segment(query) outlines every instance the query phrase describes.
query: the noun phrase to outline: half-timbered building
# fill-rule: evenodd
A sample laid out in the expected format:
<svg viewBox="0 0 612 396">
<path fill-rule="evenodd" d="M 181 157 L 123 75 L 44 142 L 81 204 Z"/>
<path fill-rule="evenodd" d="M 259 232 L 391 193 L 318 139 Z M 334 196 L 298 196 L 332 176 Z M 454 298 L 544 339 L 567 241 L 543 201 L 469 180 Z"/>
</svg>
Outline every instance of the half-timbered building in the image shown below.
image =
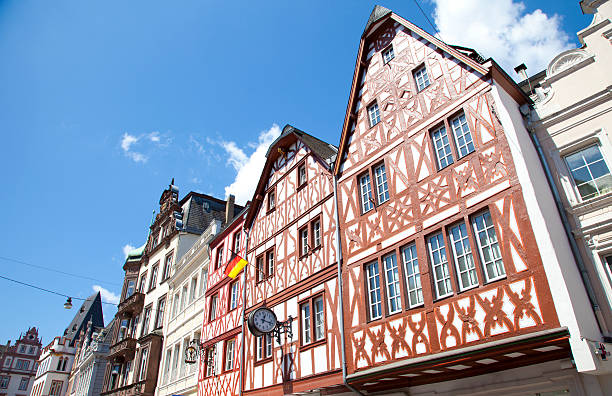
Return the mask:
<svg viewBox="0 0 612 396">
<path fill-rule="evenodd" d="M 360 42 L 351 91 L 334 172 L 337 179 L 337 196 L 343 263 L 342 268 L 347 384 L 355 390 L 371 392 L 410 389 L 410 394 L 474 394 L 519 391 L 525 394 L 548 391 L 597 394 L 582 374 L 606 364 L 584 340 L 600 335 L 574 262 L 540 164 L 522 120 L 520 107 L 529 100 L 494 61 L 484 59 L 471 49 L 448 45 L 387 9 L 377 6 L 371 14 Z M 254 288 L 249 302 L 265 298 L 265 289 Z M 261 213 L 262 221 L 261 232 L 275 228 Z"/>
<path fill-rule="evenodd" d="M 245 227 L 249 233 L 247 254 L 250 265 L 246 268 L 246 287 L 245 316 L 262 305 L 272 309 L 280 322 L 286 322 L 291 332 L 284 332 L 278 339 L 271 335 L 255 337 L 249 332 L 245 333 L 245 360 L 243 382 L 244 394 L 288 394 L 330 387 L 342 383 L 341 366 L 340 304 L 338 290 L 335 206 L 333 182 L 330 166 L 337 152 L 335 147 L 287 124 L 278 139 L 271 144 L 266 155 L 266 162 L 245 221 Z"/>
<path fill-rule="evenodd" d="M 237 254 L 242 257 L 246 256 L 245 252 L 247 236 L 243 229 L 244 220 L 249 205 L 234 218 L 229 220 L 226 225 L 210 243 L 209 248 L 211 255 L 208 272 L 206 298 L 203 305 L 204 319 L 202 330 L 202 353 L 199 361 L 198 396 L 226 396 L 237 395 L 240 390 L 239 382 L 241 365 L 240 354 L 242 342 L 243 280 L 242 274 L 233 279 L 224 274 L 228 262 Z"/>
</svg>

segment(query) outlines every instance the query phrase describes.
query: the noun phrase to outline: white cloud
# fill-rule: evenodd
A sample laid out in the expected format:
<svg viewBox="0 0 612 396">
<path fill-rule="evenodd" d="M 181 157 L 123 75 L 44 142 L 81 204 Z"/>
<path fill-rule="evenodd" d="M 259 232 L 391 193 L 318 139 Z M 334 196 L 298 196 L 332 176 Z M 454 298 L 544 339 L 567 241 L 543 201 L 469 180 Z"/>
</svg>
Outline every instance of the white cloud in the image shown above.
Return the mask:
<svg viewBox="0 0 612 396">
<path fill-rule="evenodd" d="M 157 130 L 152 132 L 138 135 L 132 135 L 126 132 L 123 135 L 120 144 L 124 154 L 135 162 L 146 163 L 148 160 L 148 156 L 142 152 L 142 148 L 150 151 L 168 146 L 173 140 L 166 134 L 162 135 Z M 141 149 L 138 151 L 132 149 L 137 146 Z"/>
<path fill-rule="evenodd" d="M 509 75 L 519 79 L 512 68 L 524 62 L 532 75 L 546 68 L 551 59 L 560 52 L 571 47 L 568 35 L 561 30 L 559 14 L 547 15 L 539 9 L 528 13 L 523 2 L 512 0 L 433 0 L 435 7 L 434 16 L 442 39 L 448 43 L 473 48 L 486 58 L 491 57 L 501 65 Z"/>
<path fill-rule="evenodd" d="M 231 184 L 225 187 L 225 195 L 234 194 L 236 198 L 236 202 L 242 204 L 251 199 L 258 182 L 266 160 L 265 156 L 269 146 L 282 132 L 277 124 L 273 124 L 271 128 L 260 133 L 253 152 L 249 156 L 234 142 L 222 142 L 221 145 L 226 151 L 229 156 L 227 161 L 237 172 L 235 179 Z"/>
<path fill-rule="evenodd" d="M 135 136 L 131 135 L 127 133 L 124 133 L 123 138 L 122 136 L 121 146 L 124 151 L 129 151 L 131 146 L 139 140 L 139 138 Z"/>
<path fill-rule="evenodd" d="M 134 162 L 138 162 L 145 163 L 148 159 L 144 154 L 135 151 L 131 151 L 131 147 L 139 141 L 140 137 L 135 136 L 131 135 L 126 132 L 123 136 L 121 142 L 121 148 L 123 149 L 124 153 L 127 157 L 132 159 Z"/>
<path fill-rule="evenodd" d="M 160 142 L 160 135 L 158 131 L 154 131 L 149 134 L 148 135 L 149 140 L 153 142 Z"/>
<path fill-rule="evenodd" d="M 130 244 L 126 244 L 122 249 L 125 257 L 126 259 L 129 253 L 130 252 L 136 248 Z"/>
</svg>

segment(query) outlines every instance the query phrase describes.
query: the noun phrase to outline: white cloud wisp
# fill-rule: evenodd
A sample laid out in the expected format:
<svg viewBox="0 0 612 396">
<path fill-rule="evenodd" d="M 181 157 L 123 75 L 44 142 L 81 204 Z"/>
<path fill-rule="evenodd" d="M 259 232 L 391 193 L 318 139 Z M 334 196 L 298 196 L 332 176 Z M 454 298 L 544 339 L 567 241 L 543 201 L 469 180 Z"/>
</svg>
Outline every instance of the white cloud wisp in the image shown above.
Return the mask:
<svg viewBox="0 0 612 396">
<path fill-rule="evenodd" d="M 556 14 L 548 16 L 540 8 L 528 13 L 523 2 L 512 0 L 432 0 L 435 5 L 435 22 L 440 32 L 440 37 L 447 43 L 473 48 L 486 58 L 491 57 L 503 67 L 508 74 L 518 79 L 513 70 L 514 66 L 525 63 L 529 69 L 529 74 L 532 75 L 546 68 L 551 59 L 560 52 L 572 47 L 568 35 L 560 28 L 561 17 Z"/>
<path fill-rule="evenodd" d="M 265 156 L 269 146 L 282 132 L 277 124 L 273 124 L 271 128 L 263 131 L 259 134 L 257 143 L 252 153 L 248 156 L 234 141 L 222 142 L 221 145 L 228 154 L 227 163 L 231 165 L 237 172 L 235 179 L 231 184 L 225 187 L 225 193 L 227 197 L 230 194 L 235 195 L 237 203 L 243 204 L 251 199 L 256 187 L 266 160 Z"/>
<path fill-rule="evenodd" d="M 157 130 L 149 133 L 138 135 L 132 135 L 126 132 L 122 136 L 120 144 L 122 150 L 125 156 L 137 163 L 146 163 L 149 157 L 143 153 L 141 149 L 146 149 L 148 144 L 149 150 L 156 148 L 162 148 L 168 146 L 172 140 L 170 137 L 162 135 Z M 132 149 L 137 146 L 140 147 L 139 151 Z"/>
<path fill-rule="evenodd" d="M 130 244 L 125 244 L 122 249 L 125 257 L 123 258 L 127 258 L 127 257 L 129 253 L 130 252 L 136 248 Z"/>
</svg>

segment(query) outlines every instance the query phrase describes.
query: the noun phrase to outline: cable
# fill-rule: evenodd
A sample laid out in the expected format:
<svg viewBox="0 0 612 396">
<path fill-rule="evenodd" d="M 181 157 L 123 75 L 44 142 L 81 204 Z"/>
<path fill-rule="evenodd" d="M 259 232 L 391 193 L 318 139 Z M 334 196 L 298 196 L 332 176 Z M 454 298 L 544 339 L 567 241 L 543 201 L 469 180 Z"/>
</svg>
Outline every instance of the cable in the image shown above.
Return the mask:
<svg viewBox="0 0 612 396">
<path fill-rule="evenodd" d="M 87 280 L 89 280 L 116 286 L 120 284 L 111 282 L 97 279 L 81 275 L 70 273 L 63 271 L 55 269 L 33 264 L 23 261 L 11 258 L 0 256 L 0 260 L 4 260 L 21 264 L 35 268 L 46 270 L 48 271 L 70 276 Z"/>
<path fill-rule="evenodd" d="M 0 275 L 0 278 L 3 279 L 19 284 L 36 289 L 46 292 L 69 298 L 76 300 L 86 301 L 88 299 L 77 297 L 72 297 L 68 295 L 47 289 L 40 287 L 24 282 L 13 279 Z M 103 304 L 107 304 L 111 305 L 116 306 L 117 304 L 109 302 L 103 301 L 102 302 Z"/>
<path fill-rule="evenodd" d="M 440 33 L 430 20 L 427 15 L 423 10 L 419 4 L 417 0 L 413 0 L 414 2 L 417 6 L 422 14 L 430 25 L 434 31 L 440 38 L 443 42 L 444 41 Z"/>
</svg>

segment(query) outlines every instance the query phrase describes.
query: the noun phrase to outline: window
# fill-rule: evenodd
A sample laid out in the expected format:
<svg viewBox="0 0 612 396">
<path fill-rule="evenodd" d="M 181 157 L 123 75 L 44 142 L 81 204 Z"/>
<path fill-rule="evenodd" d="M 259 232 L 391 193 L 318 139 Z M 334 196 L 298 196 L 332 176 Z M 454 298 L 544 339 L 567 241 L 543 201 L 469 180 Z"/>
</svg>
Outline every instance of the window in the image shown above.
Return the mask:
<svg viewBox="0 0 612 396">
<path fill-rule="evenodd" d="M 160 328 L 163 326 L 163 322 L 165 306 L 166 297 L 165 296 L 158 300 L 156 318 L 155 325 L 155 329 Z"/>
<path fill-rule="evenodd" d="M 149 306 L 145 308 L 143 318 L 143 323 L 142 327 L 141 336 L 143 336 L 148 333 L 149 323 L 152 309 L 151 306 Z"/>
<path fill-rule="evenodd" d="M 26 347 L 25 345 L 20 345 L 19 352 L 19 353 L 24 354 L 26 353 Z"/>
<path fill-rule="evenodd" d="M 9 385 L 10 381 L 10 377 L 8 376 L 0 376 L 0 389 L 7 389 Z"/>
<path fill-rule="evenodd" d="M 432 132 L 432 137 L 436 159 L 438 164 L 438 169 L 442 169 L 449 165 L 453 163 L 453 158 L 451 148 L 445 126 L 441 126 Z"/>
<path fill-rule="evenodd" d="M 297 174 L 298 172 L 298 187 L 304 186 L 307 182 L 307 178 L 306 165 L 302 164 L 298 166 Z"/>
<path fill-rule="evenodd" d="M 204 294 L 207 288 L 207 280 L 208 270 L 203 268 L 200 280 L 200 296 Z"/>
<path fill-rule="evenodd" d="M 165 361 L 164 366 L 164 370 L 163 383 L 168 383 L 170 379 L 170 376 L 172 364 L 172 349 L 170 348 L 169 347 L 166 351 Z"/>
<path fill-rule="evenodd" d="M 389 200 L 389 195 L 387 182 L 387 178 L 384 164 L 379 165 L 374 168 L 374 173 L 376 185 L 377 200 L 379 205 L 380 204 L 388 200 Z"/>
<path fill-rule="evenodd" d="M 12 360 L 12 358 L 10 357 L 6 357 L 4 362 L 4 366 L 6 367 L 10 367 Z"/>
<path fill-rule="evenodd" d="M 66 371 L 67 361 L 68 363 L 68 358 L 66 357 L 63 362 L 61 371 Z M 26 366 L 26 370 L 29 363 L 29 362 L 27 362 Z"/>
<path fill-rule="evenodd" d="M 139 286 L 139 292 L 143 293 L 147 290 L 145 288 L 146 286 L 147 272 L 144 272 L 141 276 Z"/>
<path fill-rule="evenodd" d="M 225 348 L 225 371 L 233 370 L 234 366 L 234 358 L 235 340 L 231 339 L 233 340 L 230 340 L 226 341 Z"/>
<path fill-rule="evenodd" d="M 209 316 L 209 321 L 212 321 L 216 319 L 216 315 L 217 303 L 218 296 L 216 295 L 211 297 L 210 307 Z"/>
<path fill-rule="evenodd" d="M 221 268 L 221 267 L 223 263 L 223 259 L 224 247 L 225 246 L 221 245 L 217 248 L 216 257 L 216 264 L 215 269 Z"/>
<path fill-rule="evenodd" d="M 181 293 L 181 303 L 180 310 L 183 311 L 186 307 L 188 299 L 188 287 L 185 283 L 185 285 L 183 285 Z"/>
<path fill-rule="evenodd" d="M 233 252 L 234 254 L 238 254 L 240 252 L 241 232 L 240 230 L 236 232 L 233 237 L 233 247 L 234 251 Z"/>
<path fill-rule="evenodd" d="M 394 59 L 394 50 L 392 46 L 390 46 L 382 52 L 383 59 L 385 64 L 389 62 Z"/>
<path fill-rule="evenodd" d="M 272 354 L 272 335 L 267 334 L 265 335 L 256 337 L 256 351 L 257 361 L 265 360 L 266 359 L 271 358 Z"/>
<path fill-rule="evenodd" d="M 405 272 L 408 297 L 408 305 L 410 309 L 423 303 L 423 297 L 418 260 L 416 247 L 415 243 L 402 248 L 402 256 Z"/>
<path fill-rule="evenodd" d="M 21 370 L 27 370 L 29 367 L 30 361 L 21 359 L 17 359 L 16 368 L 16 369 Z"/>
<path fill-rule="evenodd" d="M 270 277 L 274 275 L 274 268 L 275 270 L 274 261 L 274 250 L 272 249 L 266 253 L 267 269 L 267 277 Z"/>
<path fill-rule="evenodd" d="M 136 337 L 137 327 L 139 320 L 139 315 L 137 315 L 132 319 L 131 324 L 130 336 L 133 338 L 135 338 Z"/>
<path fill-rule="evenodd" d="M 391 253 L 383 258 L 383 262 L 385 270 L 385 277 L 388 311 L 390 315 L 401 311 L 402 309 L 401 299 L 398 267 L 395 253 Z"/>
<path fill-rule="evenodd" d="M 430 85 L 430 82 L 425 64 L 415 70 L 413 73 L 417 88 L 418 91 L 421 91 L 426 88 Z"/>
<path fill-rule="evenodd" d="M 366 173 L 359 177 L 361 195 L 362 213 L 366 213 L 374 207 L 369 173 Z"/>
<path fill-rule="evenodd" d="M 505 269 L 503 263 L 499 246 L 496 235 L 495 229 L 489 212 L 487 211 L 473 218 L 473 224 L 481 259 L 484 266 L 487 281 L 491 281 L 505 277 Z"/>
<path fill-rule="evenodd" d="M 195 301 L 197 293 L 197 283 L 198 281 L 197 276 L 191 279 L 189 302 L 189 303 L 193 303 L 191 302 Z"/>
<path fill-rule="evenodd" d="M 366 267 L 368 294 L 369 316 L 371 320 L 377 319 L 382 317 L 380 283 L 378 265 L 377 261 L 366 265 Z"/>
<path fill-rule="evenodd" d="M 166 255 L 163 273 L 162 280 L 166 280 L 170 277 L 173 258 L 173 254 L 172 253 L 167 256 Z"/>
<path fill-rule="evenodd" d="M 63 381 L 61 381 L 53 380 L 49 391 L 49 395 L 52 396 L 60 396 L 63 385 Z"/>
<path fill-rule="evenodd" d="M 325 339 L 325 327 L 324 304 L 324 300 L 322 295 L 317 296 L 309 299 L 305 302 L 301 304 L 300 308 L 301 320 L 300 318 L 301 328 L 301 336 L 302 345 L 306 345 L 312 342 L 320 341 Z"/>
<path fill-rule="evenodd" d="M 452 128 L 458 153 L 460 158 L 465 156 L 475 150 L 474 144 L 468 124 L 465 115 L 463 113 L 458 116 L 450 120 L 450 124 Z"/>
<path fill-rule="evenodd" d="M 174 379 L 177 377 L 179 368 L 180 350 L 180 343 L 176 343 L 174 347 L 173 361 L 172 372 L 172 379 Z"/>
<path fill-rule="evenodd" d="M 138 381 L 142 381 L 145 380 L 146 374 L 146 369 L 148 353 L 148 348 L 143 348 L 141 352 L 140 363 L 139 370 Z"/>
<path fill-rule="evenodd" d="M 372 127 L 380 122 L 380 113 L 378 104 L 375 101 L 372 105 L 367 108 L 369 118 L 370 126 L 371 127 Z"/>
<path fill-rule="evenodd" d="M 303 256 L 307 255 L 309 251 L 308 234 L 308 226 L 305 226 L 305 227 L 301 229 L 299 233 L 300 237 L 300 255 Z"/>
<path fill-rule="evenodd" d="M 276 202 L 275 197 L 275 191 L 273 188 L 268 194 L 268 211 L 274 210 Z"/>
<path fill-rule="evenodd" d="M 321 246 L 321 224 L 320 220 L 315 220 L 312 224 L 313 244 L 313 249 Z"/>
<path fill-rule="evenodd" d="M 231 284 L 230 289 L 230 305 L 229 303 L 230 310 L 236 309 L 238 305 L 239 293 L 239 285 L 238 281 L 236 281 Z"/>
<path fill-rule="evenodd" d="M 428 239 L 428 243 L 430 258 L 433 268 L 433 274 L 435 286 L 436 296 L 438 298 L 446 297 L 452 294 L 452 288 L 447 259 L 445 246 L 442 233 L 435 234 Z"/>
<path fill-rule="evenodd" d="M 262 281 L 266 278 L 264 265 L 263 264 L 263 257 L 258 257 L 256 260 L 256 269 L 257 273 L 256 277 L 258 283 Z"/>
<path fill-rule="evenodd" d="M 176 316 L 179 312 L 180 293 L 178 292 L 173 296 L 173 300 L 172 305 L 173 303 L 172 310 L 172 317 L 176 317 Z"/>
<path fill-rule="evenodd" d="M 155 288 L 156 286 L 157 280 L 158 264 L 157 264 L 152 267 L 152 271 L 150 280 L 149 285 L 149 291 Z"/>
<path fill-rule="evenodd" d="M 22 377 L 19 385 L 18 390 L 24 391 L 27 390 L 29 382 L 29 377 Z"/>
<path fill-rule="evenodd" d="M 612 176 L 597 144 L 591 146 L 565 157 L 570 173 L 582 200 L 586 200 L 612 191 Z"/>
<path fill-rule="evenodd" d="M 134 292 L 135 284 L 134 280 L 129 280 L 127 286 L 125 295 L 125 299 L 129 298 Z"/>
<path fill-rule="evenodd" d="M 185 337 L 182 342 L 182 346 L 181 351 L 182 349 L 182 355 L 180 373 L 180 377 L 184 377 L 186 374 L 187 368 L 187 364 L 185 363 L 186 357 L 186 350 L 189 345 L 190 339 L 189 341 L 189 337 Z"/>
<path fill-rule="evenodd" d="M 474 261 L 465 223 L 462 223 L 450 228 L 449 234 L 457 276 L 459 281 L 459 286 L 460 290 L 465 290 L 478 285 L 478 281 Z"/>
<path fill-rule="evenodd" d="M 216 358 L 215 347 L 213 346 L 209 347 L 206 351 L 206 363 L 207 361 L 206 370 L 206 375 L 207 377 L 211 376 L 215 374 Z"/>
</svg>

